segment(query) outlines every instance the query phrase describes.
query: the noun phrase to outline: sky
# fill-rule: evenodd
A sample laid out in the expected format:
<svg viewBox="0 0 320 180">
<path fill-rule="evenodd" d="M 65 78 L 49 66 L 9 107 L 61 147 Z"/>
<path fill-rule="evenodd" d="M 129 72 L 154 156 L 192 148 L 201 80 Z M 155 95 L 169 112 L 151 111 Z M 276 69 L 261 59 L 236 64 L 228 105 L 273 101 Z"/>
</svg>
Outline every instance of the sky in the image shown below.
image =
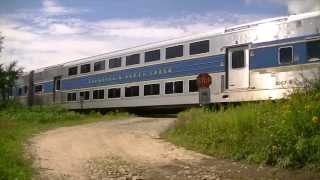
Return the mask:
<svg viewBox="0 0 320 180">
<path fill-rule="evenodd" d="M 220 29 L 234 25 L 274 17 L 316 10 L 320 10 L 320 0 L 203 0 L 76 0 L 0 0 L 0 32 L 5 38 L 2 46 L 4 47 L 0 55 L 0 64 L 15 61 L 27 71 L 91 56 L 112 51 L 153 42 Z"/>
</svg>

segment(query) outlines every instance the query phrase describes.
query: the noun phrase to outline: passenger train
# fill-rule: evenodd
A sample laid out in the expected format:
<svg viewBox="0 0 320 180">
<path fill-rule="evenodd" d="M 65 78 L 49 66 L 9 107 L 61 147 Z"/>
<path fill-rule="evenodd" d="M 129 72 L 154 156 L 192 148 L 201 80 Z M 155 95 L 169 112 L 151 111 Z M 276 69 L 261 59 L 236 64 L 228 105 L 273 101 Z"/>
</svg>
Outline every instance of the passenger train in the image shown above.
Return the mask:
<svg viewBox="0 0 320 180">
<path fill-rule="evenodd" d="M 70 109 L 83 109 L 138 107 L 153 107 L 194 105 L 199 104 L 199 93 L 196 78 L 200 73 L 208 73 L 212 79 L 210 87 L 210 103 L 253 101 L 283 98 L 293 88 L 298 86 L 297 82 L 306 77 L 311 79 L 320 73 L 320 11 L 308 13 L 269 19 L 252 23 L 226 28 L 219 32 L 211 32 L 154 43 L 99 55 L 65 63 L 33 71 L 20 77 L 17 81 L 14 93 L 16 99 L 25 104 L 61 104 Z"/>
</svg>

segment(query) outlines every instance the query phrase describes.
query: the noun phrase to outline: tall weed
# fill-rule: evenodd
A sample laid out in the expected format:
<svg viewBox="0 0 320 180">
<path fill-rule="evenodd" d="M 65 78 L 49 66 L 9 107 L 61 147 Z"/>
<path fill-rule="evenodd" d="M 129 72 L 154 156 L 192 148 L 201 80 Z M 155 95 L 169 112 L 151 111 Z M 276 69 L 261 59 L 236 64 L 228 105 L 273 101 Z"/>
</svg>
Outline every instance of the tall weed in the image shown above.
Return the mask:
<svg viewBox="0 0 320 180">
<path fill-rule="evenodd" d="M 239 106 L 231 107 L 217 111 L 212 111 L 201 108 L 194 108 L 179 114 L 175 127 L 165 134 L 170 141 L 211 155 L 241 160 L 245 160 L 284 167 L 302 167 L 308 165 L 318 165 L 320 161 L 320 86 L 314 86 L 303 90 L 298 90 L 287 99 L 275 101 L 267 101 L 255 103 L 244 103 Z"/>
</svg>

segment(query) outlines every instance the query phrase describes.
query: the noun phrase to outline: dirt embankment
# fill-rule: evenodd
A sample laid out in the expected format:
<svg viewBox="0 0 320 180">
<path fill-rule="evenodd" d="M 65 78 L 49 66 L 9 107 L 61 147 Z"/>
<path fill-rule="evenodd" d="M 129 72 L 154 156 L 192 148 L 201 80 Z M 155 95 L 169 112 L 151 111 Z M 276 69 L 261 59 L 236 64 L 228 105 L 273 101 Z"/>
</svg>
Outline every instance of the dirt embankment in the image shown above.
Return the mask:
<svg viewBox="0 0 320 180">
<path fill-rule="evenodd" d="M 320 175 L 308 174 L 304 172 L 280 170 L 273 168 L 268 168 L 261 166 L 243 164 L 238 162 L 217 159 L 177 147 L 159 138 L 159 134 L 168 128 L 176 120 L 172 118 L 135 118 L 129 120 L 105 122 L 100 122 L 92 124 L 61 128 L 44 133 L 37 136 L 30 140 L 29 150 L 35 159 L 33 164 L 39 173 L 35 178 L 38 179 L 106 179 L 162 179 L 229 179 L 320 179 Z"/>
</svg>

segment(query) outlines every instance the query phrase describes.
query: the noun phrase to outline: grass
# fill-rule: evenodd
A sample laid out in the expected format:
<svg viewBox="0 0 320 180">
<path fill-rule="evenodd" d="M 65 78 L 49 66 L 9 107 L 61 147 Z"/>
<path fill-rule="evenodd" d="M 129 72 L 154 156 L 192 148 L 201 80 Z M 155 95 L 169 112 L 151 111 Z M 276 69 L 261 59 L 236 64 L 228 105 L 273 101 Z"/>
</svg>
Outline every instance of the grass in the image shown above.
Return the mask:
<svg viewBox="0 0 320 180">
<path fill-rule="evenodd" d="M 112 112 L 102 116 L 100 113 L 94 112 L 87 114 L 81 114 L 67 110 L 58 106 L 53 106 L 43 107 L 37 106 L 29 108 L 14 104 L 7 104 L 0 106 L 0 180 L 21 179 L 31 179 L 34 172 L 31 159 L 26 157 L 24 147 L 27 140 L 34 135 L 42 131 L 63 126 L 68 126 L 105 120 L 122 119 L 130 117 L 131 115 L 127 113 Z"/>
<path fill-rule="evenodd" d="M 298 91 L 294 93 L 287 99 L 276 101 L 267 101 L 256 103 L 243 103 L 239 106 L 235 106 L 215 111 L 202 108 L 194 108 L 178 114 L 178 120 L 173 128 L 167 131 L 164 135 L 168 140 L 176 144 L 204 153 L 214 156 L 239 160 L 246 160 L 251 162 L 260 163 L 287 168 L 295 168 L 310 167 L 320 169 L 320 86 L 314 86 L 315 88 L 308 87 L 305 91 Z"/>
</svg>

